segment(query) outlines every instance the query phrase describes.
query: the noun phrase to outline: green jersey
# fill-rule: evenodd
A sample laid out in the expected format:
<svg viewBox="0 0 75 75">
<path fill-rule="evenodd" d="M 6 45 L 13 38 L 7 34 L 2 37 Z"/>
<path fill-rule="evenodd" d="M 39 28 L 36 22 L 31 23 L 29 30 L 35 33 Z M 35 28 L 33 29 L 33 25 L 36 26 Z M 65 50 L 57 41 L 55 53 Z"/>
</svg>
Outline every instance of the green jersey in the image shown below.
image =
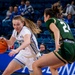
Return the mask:
<svg viewBox="0 0 75 75">
<path fill-rule="evenodd" d="M 47 19 L 46 24 L 47 28 L 51 31 L 49 28 L 50 24 L 53 23 L 54 23 L 59 30 L 60 31 L 60 35 L 62 38 L 62 40 L 67 39 L 74 40 L 74 38 L 68 24 L 66 23 L 62 20 L 54 18 L 52 18 L 48 20 Z M 50 33 L 54 36 L 52 32 Z"/>
</svg>

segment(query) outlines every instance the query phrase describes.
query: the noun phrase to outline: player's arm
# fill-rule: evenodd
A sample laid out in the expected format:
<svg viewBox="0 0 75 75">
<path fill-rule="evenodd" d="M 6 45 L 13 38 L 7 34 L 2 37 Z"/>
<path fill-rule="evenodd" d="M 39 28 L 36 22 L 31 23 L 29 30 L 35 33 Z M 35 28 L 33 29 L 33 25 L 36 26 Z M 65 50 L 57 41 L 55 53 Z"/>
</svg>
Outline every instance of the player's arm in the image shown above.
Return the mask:
<svg viewBox="0 0 75 75">
<path fill-rule="evenodd" d="M 11 36 L 11 37 L 8 41 L 6 38 L 7 43 L 9 47 L 13 46 L 13 45 L 16 40 L 16 38 Z"/>
<path fill-rule="evenodd" d="M 56 49 L 54 50 L 58 50 L 59 46 L 59 44 L 60 32 L 59 30 L 54 23 L 51 23 L 49 26 L 50 30 L 53 32 L 55 41 L 55 47 Z"/>
<path fill-rule="evenodd" d="M 25 34 L 24 37 L 24 42 L 20 45 L 22 46 L 20 46 L 16 49 L 18 52 L 23 49 L 30 45 L 31 41 L 31 39 L 30 41 L 31 35 L 29 34 Z"/>
<path fill-rule="evenodd" d="M 0 39 L 4 39 L 7 43 L 9 47 L 13 46 L 13 45 L 16 40 L 16 38 L 11 36 L 11 38 L 9 40 L 4 37 L 0 37 Z"/>
<path fill-rule="evenodd" d="M 24 37 L 24 42 L 20 45 L 22 46 L 20 46 L 16 49 L 11 51 L 9 54 L 9 56 L 12 56 L 19 52 L 21 50 L 25 48 L 29 45 L 30 45 L 31 41 L 30 40 L 31 35 L 30 34 L 26 34 Z"/>
</svg>

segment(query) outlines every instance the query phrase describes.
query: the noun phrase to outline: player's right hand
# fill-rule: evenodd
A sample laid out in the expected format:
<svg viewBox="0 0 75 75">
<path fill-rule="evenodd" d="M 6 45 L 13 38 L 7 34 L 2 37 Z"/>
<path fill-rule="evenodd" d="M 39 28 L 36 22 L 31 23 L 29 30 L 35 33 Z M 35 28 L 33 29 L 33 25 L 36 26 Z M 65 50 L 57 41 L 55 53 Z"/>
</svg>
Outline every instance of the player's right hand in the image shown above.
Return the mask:
<svg viewBox="0 0 75 75">
<path fill-rule="evenodd" d="M 18 53 L 18 51 L 14 49 L 13 48 L 9 54 L 10 58 L 11 57 Z"/>
<path fill-rule="evenodd" d="M 0 37 L 0 39 L 2 39 L 6 40 L 6 38 L 2 37 Z"/>
</svg>

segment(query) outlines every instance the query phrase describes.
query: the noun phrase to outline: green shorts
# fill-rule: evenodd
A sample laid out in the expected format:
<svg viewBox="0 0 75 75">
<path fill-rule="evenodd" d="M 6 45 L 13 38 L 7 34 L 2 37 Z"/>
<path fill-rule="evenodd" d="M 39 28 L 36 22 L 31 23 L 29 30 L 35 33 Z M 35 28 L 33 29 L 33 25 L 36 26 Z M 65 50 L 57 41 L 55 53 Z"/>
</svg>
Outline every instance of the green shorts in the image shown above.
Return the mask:
<svg viewBox="0 0 75 75">
<path fill-rule="evenodd" d="M 75 61 L 75 43 L 63 42 L 63 44 L 62 44 L 60 49 L 56 52 L 53 53 L 61 60 L 65 63 L 68 63 L 66 62 L 71 63 Z"/>
</svg>

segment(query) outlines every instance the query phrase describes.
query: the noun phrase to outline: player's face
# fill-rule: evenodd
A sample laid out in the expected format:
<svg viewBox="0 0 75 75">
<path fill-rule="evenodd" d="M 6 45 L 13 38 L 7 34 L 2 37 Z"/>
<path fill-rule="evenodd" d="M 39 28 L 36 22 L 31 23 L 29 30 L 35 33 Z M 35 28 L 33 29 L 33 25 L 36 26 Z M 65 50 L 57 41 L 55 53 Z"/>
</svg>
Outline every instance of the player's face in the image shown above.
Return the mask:
<svg viewBox="0 0 75 75">
<path fill-rule="evenodd" d="M 44 15 L 44 22 L 46 22 L 49 18 L 49 16 L 46 16 L 45 12 Z"/>
<path fill-rule="evenodd" d="M 19 20 L 13 20 L 13 28 L 19 33 L 23 27 L 24 23 Z"/>
</svg>

